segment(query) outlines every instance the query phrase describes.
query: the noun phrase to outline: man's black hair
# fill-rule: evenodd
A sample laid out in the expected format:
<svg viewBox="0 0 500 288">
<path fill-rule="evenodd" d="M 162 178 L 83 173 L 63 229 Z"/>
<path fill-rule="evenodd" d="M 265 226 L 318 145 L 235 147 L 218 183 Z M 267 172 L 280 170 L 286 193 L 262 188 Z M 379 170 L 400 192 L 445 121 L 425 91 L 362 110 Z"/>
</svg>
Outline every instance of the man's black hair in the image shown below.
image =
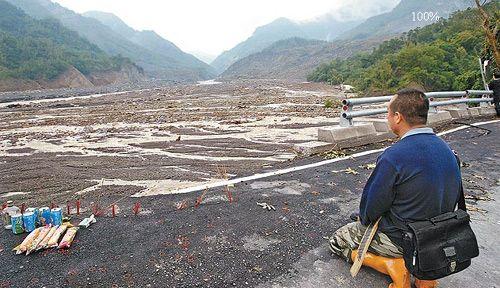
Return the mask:
<svg viewBox="0 0 500 288">
<path fill-rule="evenodd" d="M 429 107 L 429 101 L 423 91 L 418 89 L 410 88 L 406 88 L 398 91 L 396 94 L 397 95 L 390 105 L 390 108 L 393 113 L 398 112 L 403 115 L 406 121 L 411 125 L 425 125 L 427 122 L 427 118 Z"/>
</svg>

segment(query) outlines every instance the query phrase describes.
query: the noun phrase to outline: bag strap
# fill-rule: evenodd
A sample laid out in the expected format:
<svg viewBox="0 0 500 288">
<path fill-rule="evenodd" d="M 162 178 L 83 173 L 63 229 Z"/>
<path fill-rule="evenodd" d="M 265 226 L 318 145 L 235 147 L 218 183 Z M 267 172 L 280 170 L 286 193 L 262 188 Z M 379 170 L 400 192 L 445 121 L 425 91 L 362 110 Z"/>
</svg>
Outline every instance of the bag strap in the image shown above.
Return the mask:
<svg viewBox="0 0 500 288">
<path fill-rule="evenodd" d="M 467 211 L 464 192 L 463 185 L 462 181 L 460 181 L 460 192 L 458 203 L 458 209 L 460 209 L 464 211 Z M 459 168 L 460 174 L 461 172 L 461 162 L 458 156 L 458 153 L 454 150 L 452 150 L 457 162 Z"/>
</svg>

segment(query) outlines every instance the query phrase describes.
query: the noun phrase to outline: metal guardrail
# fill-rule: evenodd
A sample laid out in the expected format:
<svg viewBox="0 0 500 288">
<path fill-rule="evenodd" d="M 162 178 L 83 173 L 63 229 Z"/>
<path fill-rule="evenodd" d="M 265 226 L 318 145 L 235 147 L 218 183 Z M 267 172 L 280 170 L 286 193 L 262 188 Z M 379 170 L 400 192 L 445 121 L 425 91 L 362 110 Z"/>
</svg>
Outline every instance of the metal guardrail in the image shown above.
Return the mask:
<svg viewBox="0 0 500 288">
<path fill-rule="evenodd" d="M 460 104 L 473 103 L 485 103 L 494 101 L 487 95 L 492 95 L 494 91 L 484 90 L 468 90 L 464 91 L 449 91 L 431 92 L 425 93 L 426 97 L 430 100 L 430 108 L 435 108 L 428 111 L 430 112 L 437 112 L 435 107 Z M 345 127 L 353 125 L 353 118 L 367 116 L 369 116 L 387 113 L 387 108 L 383 108 L 363 110 L 353 111 L 353 107 L 358 105 L 383 103 L 388 102 L 392 99 L 393 95 L 389 95 L 387 96 L 382 96 L 346 99 L 342 100 L 342 112 L 341 110 L 339 125 Z M 436 98 L 463 98 L 461 99 L 446 100 L 440 101 L 435 101 Z M 467 98 L 470 96 L 477 96 L 482 94 L 482 98 Z"/>
</svg>

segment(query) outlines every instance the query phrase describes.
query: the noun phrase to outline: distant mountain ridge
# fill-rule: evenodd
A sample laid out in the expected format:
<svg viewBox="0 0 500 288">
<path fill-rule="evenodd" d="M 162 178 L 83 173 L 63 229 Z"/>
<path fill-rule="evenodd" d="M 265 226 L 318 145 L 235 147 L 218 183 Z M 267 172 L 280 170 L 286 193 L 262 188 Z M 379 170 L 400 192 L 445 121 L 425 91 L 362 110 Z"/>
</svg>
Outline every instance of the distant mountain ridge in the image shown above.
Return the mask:
<svg viewBox="0 0 500 288">
<path fill-rule="evenodd" d="M 360 21 L 354 21 L 342 22 L 338 21 L 333 17 L 328 15 L 313 21 L 298 23 L 286 18 L 279 18 L 268 24 L 257 28 L 251 37 L 237 45 L 233 48 L 220 54 L 211 64 L 220 74 L 234 63 L 243 58 L 250 55 L 261 51 L 277 41 L 289 38 L 296 37 L 307 39 L 329 40 L 334 38 L 344 32 L 360 23 Z"/>
<path fill-rule="evenodd" d="M 184 52 L 173 43 L 161 37 L 155 32 L 150 30 L 142 31 L 138 31 L 128 26 L 125 22 L 115 15 L 111 13 L 96 11 L 90 11 L 82 14 L 84 16 L 96 19 L 116 32 L 128 40 L 157 54 L 164 55 L 174 61 L 181 63 L 187 67 L 191 67 L 201 72 L 200 77 L 204 79 L 212 78 L 216 71 L 210 66 L 192 55 Z"/>
<path fill-rule="evenodd" d="M 190 59 L 184 55 L 179 59 L 175 58 L 181 54 L 169 45 L 167 41 L 158 36 L 151 33 L 134 33 L 146 43 L 153 46 L 168 47 L 165 52 L 159 53 L 136 43 L 127 37 L 124 37 L 125 31 L 118 33 L 98 20 L 83 16 L 61 6 L 48 0 L 7 0 L 12 4 L 22 9 L 28 14 L 38 19 L 53 18 L 57 19 L 66 27 L 77 32 L 81 36 L 85 38 L 100 48 L 105 52 L 111 55 L 120 55 L 129 58 L 143 68 L 148 76 L 157 78 L 181 81 L 193 81 L 203 79 L 209 79 L 213 77 L 214 73 L 210 66 L 203 63 L 197 63 L 195 59 Z M 175 52 L 170 56 L 170 52 Z M 132 31 L 136 31 L 129 27 Z"/>
<path fill-rule="evenodd" d="M 223 73 L 219 77 L 222 79 L 283 79 L 305 81 L 307 75 L 313 71 L 317 66 L 334 58 L 345 59 L 360 51 L 367 51 L 377 46 L 383 39 L 357 41 L 340 41 L 330 42 L 318 40 L 305 39 L 296 37 L 278 41 L 261 51 L 248 56 L 239 60 L 232 65 Z"/>
<path fill-rule="evenodd" d="M 95 85 L 112 84 L 130 81 L 136 81 L 142 79 L 141 70 L 128 59 L 121 57 L 110 57 L 95 45 L 80 37 L 77 33 L 66 28 L 54 19 L 37 20 L 31 17 L 18 8 L 5 1 L 0 0 L 0 91 L 26 89 L 73 87 L 91 87 Z M 113 74 L 113 79 L 108 77 Z"/>
</svg>

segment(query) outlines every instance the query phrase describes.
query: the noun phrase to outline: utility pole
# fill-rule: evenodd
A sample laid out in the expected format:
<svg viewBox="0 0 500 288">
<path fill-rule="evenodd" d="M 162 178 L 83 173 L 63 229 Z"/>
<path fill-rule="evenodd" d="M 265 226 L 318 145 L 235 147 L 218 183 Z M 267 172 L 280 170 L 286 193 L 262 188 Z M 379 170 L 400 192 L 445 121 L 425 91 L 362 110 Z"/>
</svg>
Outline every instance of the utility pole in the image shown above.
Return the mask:
<svg viewBox="0 0 500 288">
<path fill-rule="evenodd" d="M 489 90 L 489 87 L 486 81 L 485 72 L 485 67 L 483 63 L 481 58 L 478 59 L 479 61 L 480 70 L 481 74 L 483 83 L 485 90 Z"/>
</svg>

